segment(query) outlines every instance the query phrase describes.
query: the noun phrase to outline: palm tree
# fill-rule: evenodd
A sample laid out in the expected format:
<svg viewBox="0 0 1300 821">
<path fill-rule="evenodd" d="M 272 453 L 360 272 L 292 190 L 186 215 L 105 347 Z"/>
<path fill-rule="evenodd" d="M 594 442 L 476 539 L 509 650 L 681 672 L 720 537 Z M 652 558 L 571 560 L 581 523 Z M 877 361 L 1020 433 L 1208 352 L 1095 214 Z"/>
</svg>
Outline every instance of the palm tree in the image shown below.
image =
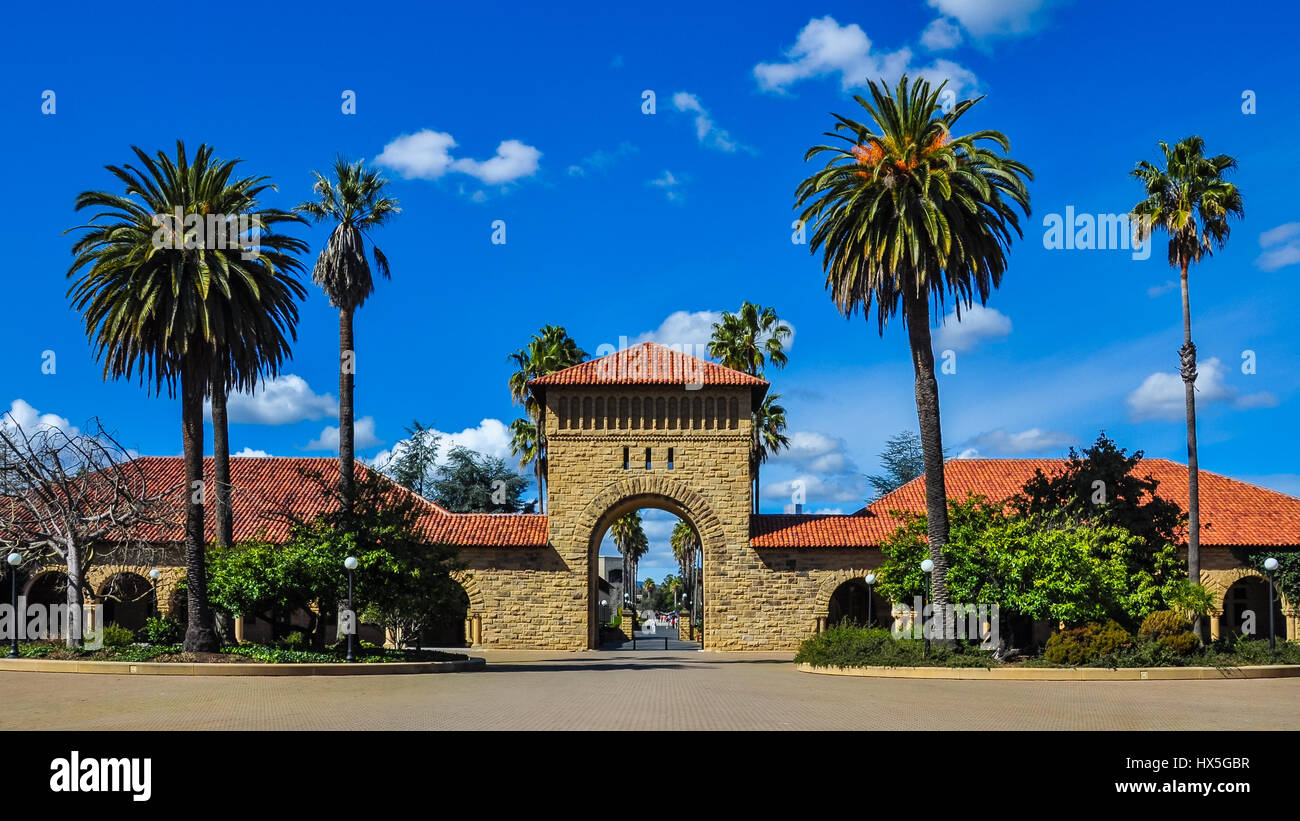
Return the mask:
<svg viewBox="0 0 1300 821">
<path fill-rule="evenodd" d="M 780 398 L 781 394 L 768 394 L 754 412 L 753 431 L 753 443 L 751 449 L 750 466 L 753 485 L 754 513 L 759 511 L 759 474 L 761 465 L 766 463 L 769 455 L 789 447 L 789 439 L 783 432 L 786 427 L 785 408 L 775 402 Z"/>
<path fill-rule="evenodd" d="M 761 306 L 745 301 L 737 313 L 724 312 L 719 321 L 713 325 L 712 337 L 708 345 L 709 354 L 725 366 L 757 376 L 761 375 L 768 363 L 782 369 L 789 361 L 783 347 L 792 335 L 791 327 L 780 321 L 773 308 Z"/>
<path fill-rule="evenodd" d="M 1236 159 L 1224 154 L 1208 157 L 1204 155 L 1204 139 L 1193 135 L 1171 147 L 1165 142 L 1158 143 L 1164 158 L 1163 168 L 1141 160 L 1131 175 L 1143 183 L 1146 198 L 1132 208 L 1132 217 L 1136 219 L 1138 238 L 1145 242 L 1156 228 L 1168 232 L 1168 263 L 1180 269 L 1184 341 L 1180 351 L 1181 377 L 1184 381 L 1188 458 L 1189 492 L 1188 573 L 1192 583 L 1200 584 L 1198 458 L 1195 414 L 1196 348 L 1192 340 L 1188 274 L 1190 266 L 1224 247 L 1230 235 L 1229 217 L 1244 217 L 1243 200 L 1237 187 L 1223 179 L 1224 173 L 1237 167 Z M 1201 629 L 1199 615 L 1194 628 L 1199 635 Z"/>
<path fill-rule="evenodd" d="M 783 369 L 789 360 L 784 348 L 792 333 L 791 328 L 780 320 L 774 308 L 760 306 L 745 300 L 736 315 L 726 311 L 713 327 L 707 352 L 724 366 L 762 378 L 767 363 Z M 753 411 L 751 428 L 753 435 L 750 459 L 751 481 L 753 485 L 753 513 L 759 511 L 759 469 L 770 454 L 788 446 L 788 438 L 780 433 L 785 427 L 784 408 L 770 403 L 780 395 L 773 395 Z M 779 414 L 777 418 L 768 418 L 764 415 L 774 410 Z"/>
<path fill-rule="evenodd" d="M 183 142 L 177 142 L 175 161 L 160 150 L 153 158 L 137 147 L 131 148 L 142 166 L 106 167 L 126 187 L 123 194 L 87 190 L 76 197 L 76 209 L 98 208 L 73 247 L 74 261 L 67 275 L 75 281 L 67 292 L 103 365 L 104 378 L 137 378 L 153 392 L 175 396 L 179 381 L 186 483 L 185 551 L 188 622 L 183 645 L 188 652 L 210 652 L 220 648 L 207 598 L 204 544 L 203 443 L 203 401 L 216 375 L 234 385 L 251 384 L 263 368 L 273 373 L 288 354 L 298 315 L 296 301 L 306 295 L 296 276 L 303 269 L 296 255 L 306 250 L 305 242 L 276 232 L 277 224 L 302 222 L 300 218 L 282 211 L 256 209 L 258 196 L 269 187 L 264 177 L 232 179 L 238 160 L 222 162 L 203 144 L 190 164 Z M 254 254 L 243 244 L 253 241 L 225 219 L 238 214 L 259 233 Z M 182 219 L 179 225 L 170 220 L 178 211 Z"/>
<path fill-rule="evenodd" d="M 362 160 L 351 164 L 341 157 L 335 160 L 332 179 L 313 171 L 317 200 L 301 203 L 294 210 L 308 215 L 317 223 L 329 221 L 335 224 L 328 241 L 318 257 L 313 272 L 313 280 L 328 295 L 331 305 L 339 309 L 340 331 L 339 420 L 340 492 L 346 506 L 351 507 L 354 490 L 354 388 L 355 354 L 353 335 L 353 315 L 374 291 L 374 284 L 365 246 L 370 230 L 384 225 L 400 210 L 397 200 L 383 195 L 387 181 L 377 171 L 366 169 Z M 370 246 L 376 268 L 385 279 L 390 278 L 390 262 L 371 238 Z"/>
<path fill-rule="evenodd" d="M 624 582 L 629 604 L 635 612 L 636 566 L 638 561 L 648 550 L 648 540 L 645 534 L 640 513 L 635 511 L 624 515 L 615 520 L 611 527 L 611 534 L 623 559 L 622 577 Z"/>
<path fill-rule="evenodd" d="M 694 618 L 699 590 L 697 560 L 700 549 L 700 539 L 693 526 L 687 521 L 679 520 L 669 538 L 674 557 L 678 563 L 684 588 L 689 599 L 690 636 L 694 636 Z"/>
<path fill-rule="evenodd" d="M 874 302 L 881 337 L 889 319 L 901 311 L 910 343 L 919 424 L 925 459 L 927 523 L 935 605 L 947 605 L 946 564 L 942 550 L 949 536 L 939 404 L 930 331 L 932 301 L 942 311 L 946 294 L 952 294 L 958 314 L 978 295 L 981 305 L 1001 283 L 1013 234 L 1023 236 L 1014 205 L 1029 215 L 1029 197 L 1025 183 L 1033 176 L 1026 166 L 1005 156 L 1010 144 L 1002 133 L 986 129 L 957 137 L 951 129 L 979 99 L 960 101 L 945 115 L 938 101 L 944 85 L 934 89 L 924 80 L 909 81 L 904 75 L 892 96 L 883 84 L 870 83 L 871 102 L 854 96 L 870 119 L 862 123 L 834 113 L 835 129 L 825 134 L 843 144 L 814 146 L 804 159 L 830 153 L 828 165 L 799 184 L 795 198 L 805 224 L 815 221 L 810 251 L 822 250 L 826 285 L 837 308 L 848 319 L 859 309 L 868 317 Z M 1002 155 L 983 145 L 989 141 L 1002 150 Z"/>
<path fill-rule="evenodd" d="M 546 444 L 543 419 L 544 409 L 527 387 L 530 381 L 579 363 L 588 359 L 588 354 L 579 348 L 563 327 L 547 325 L 534 334 L 526 346 L 509 355 L 508 359 L 517 366 L 508 381 L 513 401 L 524 406 L 528 418 L 512 421 L 512 454 L 521 456 L 520 468 L 533 464 L 538 488 L 538 513 L 545 509 Z"/>
</svg>

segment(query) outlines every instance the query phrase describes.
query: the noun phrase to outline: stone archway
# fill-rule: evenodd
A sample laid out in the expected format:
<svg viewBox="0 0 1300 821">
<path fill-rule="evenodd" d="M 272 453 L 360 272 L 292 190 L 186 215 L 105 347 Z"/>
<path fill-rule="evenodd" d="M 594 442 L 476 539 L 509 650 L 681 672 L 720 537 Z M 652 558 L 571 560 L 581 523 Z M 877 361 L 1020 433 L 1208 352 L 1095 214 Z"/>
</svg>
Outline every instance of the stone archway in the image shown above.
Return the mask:
<svg viewBox="0 0 1300 821">
<path fill-rule="evenodd" d="M 580 520 L 582 529 L 587 533 L 587 640 L 589 650 L 599 647 L 598 589 L 597 566 L 601 541 L 609 527 L 621 516 L 639 509 L 652 508 L 666 511 L 690 523 L 699 535 L 704 566 L 704 579 L 708 579 L 713 565 L 725 550 L 725 533 L 723 524 L 705 498 L 683 481 L 662 475 L 631 477 L 608 486 L 585 505 Z M 703 597 L 707 614 L 709 597 L 706 591 Z"/>
<path fill-rule="evenodd" d="M 832 598 L 846 585 L 855 582 L 865 583 L 865 577 L 872 569 L 864 568 L 835 571 L 827 575 L 818 586 L 814 604 L 814 612 L 816 616 L 816 623 L 810 626 L 813 632 L 819 632 L 830 624 Z M 874 599 L 872 618 L 874 623 L 888 625 L 891 617 L 887 602 L 872 589 L 871 593 Z"/>
</svg>

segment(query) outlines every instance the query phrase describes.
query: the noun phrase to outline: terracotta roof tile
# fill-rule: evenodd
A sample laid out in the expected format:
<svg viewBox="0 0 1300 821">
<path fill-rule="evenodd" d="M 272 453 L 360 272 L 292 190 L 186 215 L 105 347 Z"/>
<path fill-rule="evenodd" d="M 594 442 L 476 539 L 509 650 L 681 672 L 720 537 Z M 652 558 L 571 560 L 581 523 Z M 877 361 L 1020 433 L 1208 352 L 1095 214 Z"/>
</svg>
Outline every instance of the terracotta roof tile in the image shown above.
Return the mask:
<svg viewBox="0 0 1300 821">
<path fill-rule="evenodd" d="M 581 363 L 530 381 L 529 387 L 601 385 L 695 385 L 749 387 L 766 389 L 769 383 L 761 379 L 707 360 L 695 357 L 658 343 L 646 342 L 616 352 L 607 356 Z"/>
<path fill-rule="evenodd" d="M 339 466 L 337 458 L 277 457 L 231 457 L 232 506 L 234 511 L 233 538 L 237 541 L 260 538 L 279 544 L 287 540 L 293 520 L 310 520 L 333 509 L 333 499 L 323 491 L 317 477 L 329 486 L 338 482 Z M 415 497 L 422 510 L 417 521 L 417 530 L 431 543 L 491 546 L 546 546 L 548 539 L 547 516 L 532 514 L 455 514 L 419 496 Z M 166 492 L 175 498 L 175 510 L 168 525 L 151 525 L 140 530 L 135 536 L 153 542 L 183 542 L 183 510 L 184 462 L 181 457 L 141 457 L 135 461 L 140 466 L 149 493 Z M 210 496 L 205 507 L 205 539 L 213 539 L 215 506 Z M 213 459 L 204 459 L 205 485 L 213 486 Z M 394 493 L 410 493 L 394 484 Z M 370 470 L 365 465 L 357 464 L 357 471 Z"/>
<path fill-rule="evenodd" d="M 1209 547 L 1300 546 L 1300 499 L 1201 469 L 1199 474 L 1202 528 L 1201 545 Z M 851 515 L 753 515 L 750 536 L 754 548 L 789 548 L 860 546 L 876 546 L 900 525 L 889 511 L 925 512 L 925 491 L 923 475 Z M 963 499 L 972 492 L 1000 502 L 1017 493 L 1038 469 L 1050 476 L 1066 467 L 1065 459 L 951 459 L 944 463 L 945 486 L 950 499 Z M 1138 474 L 1154 478 L 1159 483 L 1156 493 L 1187 510 L 1189 497 L 1186 466 L 1170 460 L 1149 458 L 1140 462 Z"/>
</svg>

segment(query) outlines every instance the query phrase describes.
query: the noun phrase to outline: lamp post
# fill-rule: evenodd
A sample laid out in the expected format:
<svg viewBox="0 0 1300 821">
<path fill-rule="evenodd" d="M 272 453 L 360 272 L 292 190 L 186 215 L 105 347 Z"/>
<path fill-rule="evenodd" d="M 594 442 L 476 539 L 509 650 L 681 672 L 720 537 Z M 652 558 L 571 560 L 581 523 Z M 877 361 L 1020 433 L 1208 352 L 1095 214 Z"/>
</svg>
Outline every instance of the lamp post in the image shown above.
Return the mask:
<svg viewBox="0 0 1300 821">
<path fill-rule="evenodd" d="M 9 659 L 19 657 L 18 642 L 18 622 L 21 616 L 17 611 L 17 604 L 16 585 L 18 572 L 17 567 L 23 561 L 20 552 L 14 551 L 7 555 L 6 561 L 10 568 L 11 580 L 11 605 L 13 612 L 13 617 L 10 650 L 8 654 Z"/>
<path fill-rule="evenodd" d="M 872 625 L 872 587 L 876 581 L 876 575 L 873 573 L 868 573 L 864 580 L 868 588 L 867 615 L 867 626 L 869 629 Z"/>
<path fill-rule="evenodd" d="M 356 629 L 356 615 L 354 611 L 353 592 L 353 571 L 359 566 L 356 557 L 348 556 L 343 562 L 348 574 L 348 596 L 347 605 L 351 616 L 348 621 L 349 631 L 347 639 L 346 662 L 355 662 L 354 643 L 354 637 Z"/>
<path fill-rule="evenodd" d="M 932 571 L 934 566 L 933 561 L 927 558 L 921 562 L 920 567 L 925 576 L 924 581 L 922 608 L 922 630 L 924 638 L 924 651 L 927 658 L 930 648 L 930 638 L 926 629 L 924 614 L 924 609 L 928 600 L 931 576 Z"/>
<path fill-rule="evenodd" d="M 157 592 L 157 585 L 162 573 L 158 568 L 154 568 L 147 572 L 153 587 L 153 603 L 152 610 L 155 617 L 160 613 L 159 608 Z"/>
<path fill-rule="evenodd" d="M 1264 562 L 1264 567 L 1268 573 L 1269 581 L 1269 611 L 1270 651 L 1271 656 L 1275 651 L 1274 596 L 1274 572 L 1278 568 L 1279 564 L 1276 558 L 1272 557 L 1267 557 Z"/>
</svg>

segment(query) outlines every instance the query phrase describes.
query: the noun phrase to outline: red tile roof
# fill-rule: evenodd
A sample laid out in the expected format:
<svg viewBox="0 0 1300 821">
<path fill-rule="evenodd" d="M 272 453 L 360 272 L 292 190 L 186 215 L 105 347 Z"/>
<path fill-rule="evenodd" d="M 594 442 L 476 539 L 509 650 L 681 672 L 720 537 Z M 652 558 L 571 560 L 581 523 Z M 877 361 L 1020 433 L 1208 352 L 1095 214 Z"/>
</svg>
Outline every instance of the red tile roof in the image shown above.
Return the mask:
<svg viewBox="0 0 1300 821">
<path fill-rule="evenodd" d="M 530 381 L 529 387 L 607 385 L 693 385 L 746 387 L 766 389 L 769 383 L 761 379 L 707 360 L 695 357 L 658 343 L 646 342 L 624 349 L 603 357 L 578 364 Z"/>
<path fill-rule="evenodd" d="M 1201 469 L 1199 474 L 1202 529 L 1201 544 L 1208 547 L 1258 546 L 1300 546 L 1300 499 Z M 900 526 L 890 511 L 925 512 L 924 477 L 919 477 L 851 515 L 754 515 L 751 527 L 753 546 L 767 548 L 874 546 Z M 1065 459 L 950 459 L 944 465 L 945 486 L 950 499 L 964 499 L 971 492 L 998 502 L 1016 494 L 1038 469 L 1050 476 L 1065 467 Z M 1170 460 L 1149 458 L 1139 464 L 1138 473 L 1160 482 L 1156 492 L 1187 510 L 1189 497 L 1186 466 Z"/>
<path fill-rule="evenodd" d="M 308 521 L 334 508 L 334 499 L 321 488 L 334 486 L 340 477 L 337 458 L 277 457 L 231 457 L 233 537 L 236 541 L 259 538 L 276 543 L 287 541 L 293 521 Z M 421 509 L 416 527 L 428 542 L 464 546 L 545 546 L 547 542 L 547 516 L 531 514 L 455 514 L 421 497 L 414 496 Z M 143 473 L 148 495 L 165 492 L 175 500 L 168 524 L 143 527 L 134 536 L 150 542 L 178 542 L 184 540 L 183 519 L 184 460 L 179 457 L 141 457 L 135 461 Z M 205 539 L 214 539 L 215 500 L 210 493 L 205 506 Z M 213 460 L 204 459 L 205 486 L 213 487 Z M 394 493 L 408 494 L 406 489 L 394 484 Z M 358 472 L 369 470 L 365 465 L 357 464 Z"/>
</svg>

